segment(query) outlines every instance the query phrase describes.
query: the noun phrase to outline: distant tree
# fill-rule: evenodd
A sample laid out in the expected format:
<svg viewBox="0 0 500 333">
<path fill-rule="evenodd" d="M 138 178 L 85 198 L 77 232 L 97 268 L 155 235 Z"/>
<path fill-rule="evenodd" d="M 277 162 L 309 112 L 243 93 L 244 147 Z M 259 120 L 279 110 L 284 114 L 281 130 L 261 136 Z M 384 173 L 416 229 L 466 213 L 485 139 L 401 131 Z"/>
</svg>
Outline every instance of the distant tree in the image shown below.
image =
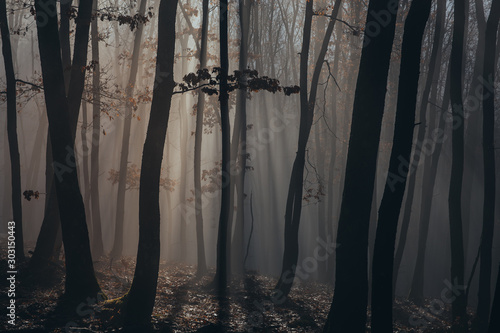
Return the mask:
<svg viewBox="0 0 500 333">
<path fill-rule="evenodd" d="M 372 309 L 371 326 L 373 332 L 392 332 L 392 283 L 394 256 L 394 249 L 401 206 L 406 186 L 407 172 L 401 173 L 402 161 L 409 161 L 412 147 L 420 68 L 420 57 L 424 32 L 430 12 L 432 0 L 422 0 L 412 3 L 405 24 L 402 47 L 396 118 L 394 128 L 394 139 L 390 158 L 388 174 L 379 211 L 373 259 L 372 286 Z"/>
<path fill-rule="evenodd" d="M 368 292 L 367 269 L 368 263 L 367 252 L 369 221 L 374 185 L 377 156 L 380 138 L 381 126 L 385 103 L 387 81 L 399 1 L 387 0 L 370 0 L 368 7 L 364 40 L 354 100 L 352 122 L 345 175 L 345 180 L 337 236 L 335 290 L 331 308 L 323 332 L 366 332 L 367 301 Z M 376 20 L 381 13 L 385 16 L 387 24 L 382 25 Z M 377 34 L 373 34 L 373 26 L 378 27 Z"/>
<path fill-rule="evenodd" d="M 196 231 L 197 245 L 197 275 L 199 276 L 204 275 L 207 269 L 206 264 L 203 225 L 202 198 L 201 173 L 201 154 L 203 131 L 203 119 L 205 107 L 205 94 L 199 92 L 198 97 L 196 115 L 195 143 L 194 152 L 194 179 Z M 208 0 L 203 0 L 202 5 L 201 47 L 199 51 L 200 69 L 205 68 L 207 64 L 207 52 L 209 13 Z"/>
<path fill-rule="evenodd" d="M 110 254 L 111 259 L 117 259 L 121 257 L 123 249 L 123 236 L 125 213 L 125 191 L 127 175 L 127 168 L 129 152 L 129 145 L 131 133 L 132 115 L 132 110 L 134 102 L 133 93 L 135 88 L 139 63 L 139 56 L 142 52 L 141 45 L 144 23 L 138 22 L 135 34 L 128 82 L 125 91 L 126 98 L 124 116 L 124 128 L 122 138 L 120 161 L 120 180 L 118 184 L 117 196 L 116 217 L 113 247 Z M 146 9 L 147 0 L 140 0 L 138 14 L 144 16 Z"/>
<path fill-rule="evenodd" d="M 55 184 L 61 219 L 62 235 L 64 244 L 66 269 L 65 294 L 67 300 L 78 302 L 90 297 L 95 297 L 100 291 L 94 272 L 86 222 L 84 206 L 78 182 L 76 166 L 74 159 L 74 131 L 72 132 L 71 123 L 70 106 L 65 94 L 64 79 L 58 34 L 57 16 L 51 10 L 56 8 L 56 0 L 35 0 L 35 7 L 37 18 L 37 28 L 45 98 L 51 141 L 51 145 L 55 170 Z"/>
<path fill-rule="evenodd" d="M 0 25 L 2 41 L 2 53 L 4 60 L 5 72 L 7 83 L 7 132 L 9 147 L 11 166 L 11 175 L 13 220 L 15 223 L 15 241 L 16 260 L 23 261 L 25 257 L 24 252 L 22 209 L 21 182 L 21 171 L 17 132 L 16 92 L 16 83 L 10 39 L 10 32 L 7 19 L 6 10 L 6 0 L 0 0 Z"/>
<path fill-rule="evenodd" d="M 303 196 L 303 190 L 304 172 L 306 157 L 306 149 L 314 117 L 314 112 L 319 80 L 326 53 L 328 49 L 329 41 L 333 31 L 338 13 L 340 9 L 341 0 L 337 0 L 330 16 L 330 22 L 324 36 L 323 42 L 317 58 L 310 87 L 308 90 L 308 65 L 312 20 L 314 14 L 313 9 L 314 0 L 308 0 L 306 4 L 306 15 L 304 25 L 302 48 L 300 59 L 300 122 L 298 145 L 296 157 L 293 164 L 288 191 L 285 215 L 285 230 L 284 237 L 285 243 L 281 273 L 277 284 L 275 287 L 276 291 L 281 294 L 280 297 L 288 295 L 292 286 L 295 274 L 295 269 L 298 259 L 299 249 L 298 238 Z"/>
</svg>

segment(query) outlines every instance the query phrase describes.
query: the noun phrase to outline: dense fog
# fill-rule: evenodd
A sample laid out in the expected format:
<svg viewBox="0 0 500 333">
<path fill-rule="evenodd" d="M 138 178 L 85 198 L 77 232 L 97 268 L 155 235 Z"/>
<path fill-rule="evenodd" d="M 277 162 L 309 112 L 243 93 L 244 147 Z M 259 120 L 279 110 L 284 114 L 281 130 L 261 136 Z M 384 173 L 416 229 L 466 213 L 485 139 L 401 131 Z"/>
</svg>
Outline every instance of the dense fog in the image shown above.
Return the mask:
<svg viewBox="0 0 500 333">
<path fill-rule="evenodd" d="M 222 187 L 231 179 L 228 250 L 230 266 L 277 280 L 281 276 L 285 247 L 285 217 L 292 175 L 301 125 L 301 93 L 268 92 L 260 88 L 229 91 L 229 116 L 231 144 L 231 160 L 235 165 L 230 177 L 221 177 L 223 141 L 218 93 L 210 94 L 200 88 L 186 89 L 177 84 L 172 97 L 159 185 L 161 264 L 184 263 L 197 266 L 198 248 L 195 201 L 195 140 L 199 93 L 205 98 L 200 164 L 204 248 L 207 266 L 211 269 L 216 267 Z M 159 1 L 138 1 L 98 0 L 93 11 L 93 20 L 98 21 L 98 33 L 90 29 L 83 91 L 74 144 L 77 176 L 84 207 L 93 261 L 106 263 L 136 256 L 139 242 L 139 192 L 142 161 L 153 96 L 159 77 L 171 75 L 157 70 Z M 325 284 L 331 297 L 335 283 L 335 253 L 327 250 L 336 241 L 343 197 L 354 103 L 360 86 L 358 73 L 366 39 L 378 37 L 365 27 L 369 1 L 343 1 L 338 11 L 323 61 L 319 59 L 337 1 L 315 0 L 308 49 L 306 89 L 314 90 L 312 127 L 306 144 L 298 230 L 298 255 L 295 286 L 315 286 L 317 282 Z M 453 115 L 446 89 L 453 43 L 454 1 L 433 1 L 422 41 L 411 160 L 400 159 L 400 167 L 409 171 L 400 213 L 394 252 L 403 251 L 395 285 L 396 298 L 408 298 L 417 270 L 423 270 L 423 297 L 438 300 L 454 281 L 450 274 L 451 259 L 449 193 L 453 156 L 452 137 Z M 7 1 L 7 14 L 17 91 L 17 135 L 19 143 L 21 191 L 39 191 L 39 197 L 22 198 L 22 229 L 26 257 L 33 253 L 47 209 L 50 191 L 55 191 L 47 181 L 46 157 L 48 125 L 34 2 Z M 483 227 L 484 180 L 483 159 L 483 61 L 485 42 L 485 28 L 494 0 L 467 1 L 462 71 L 462 98 L 464 105 L 464 159 L 461 202 L 465 284 L 471 283 L 467 303 L 474 313 L 478 303 L 479 267 L 478 261 Z M 307 1 L 284 0 L 228 1 L 228 19 L 229 75 L 240 69 L 241 51 L 246 51 L 246 69 L 256 70 L 259 76 L 279 80 L 280 87 L 304 86 L 301 81 L 304 72 L 301 57 Z M 397 175 L 388 174 L 397 106 L 405 20 L 414 1 L 399 2 L 382 120 L 369 224 L 367 254 L 367 278 L 370 284 L 378 215 L 386 184 L 399 182 Z M 175 21 L 175 48 L 174 81 L 182 84 L 184 76 L 200 69 L 202 1 L 179 0 Z M 13 220 L 11 164 L 7 131 L 6 73 L 0 65 L 0 134 L 0 208 L 0 232 L 6 241 L 8 232 L 7 221 Z M 219 1 L 209 1 L 207 64 L 209 71 L 220 66 Z M 495 207 L 491 279 L 491 302 L 493 297 L 500 258 L 500 200 L 498 194 L 494 200 Z M 494 149 L 497 156 L 500 95 L 498 58 L 500 45 L 498 33 L 495 65 L 496 81 L 489 92 L 495 96 Z M 69 44 L 73 61 L 79 2 L 73 0 L 69 13 Z M 235 136 L 241 98 L 246 99 L 246 108 L 245 139 Z M 441 42 L 434 44 L 439 8 L 444 3 Z M 123 251 L 116 250 L 116 225 L 123 222 Z M 242 36 L 242 3 L 248 11 L 248 35 Z M 416 268 L 419 244 L 426 237 L 421 268 Z M 322 66 L 316 88 L 310 85 L 318 62 Z M 95 68 L 99 67 L 99 93 L 93 90 Z M 53 163 L 55 178 L 69 171 Z M 384 30 L 389 23 L 382 17 L 378 29 Z M 70 68 L 62 68 L 68 85 Z M 428 221 L 428 231 L 422 235 L 421 225 Z M 327 259 L 318 259 L 318 252 L 330 254 Z M 97 183 L 92 181 L 92 172 L 97 172 Z M 247 46 L 242 48 L 242 38 L 248 38 Z M 96 43 L 98 47 L 97 59 L 93 47 Z M 96 111 L 100 122 L 95 128 Z M 91 155 L 98 146 L 98 157 Z M 246 160 L 242 173 L 241 158 Z"/>
</svg>

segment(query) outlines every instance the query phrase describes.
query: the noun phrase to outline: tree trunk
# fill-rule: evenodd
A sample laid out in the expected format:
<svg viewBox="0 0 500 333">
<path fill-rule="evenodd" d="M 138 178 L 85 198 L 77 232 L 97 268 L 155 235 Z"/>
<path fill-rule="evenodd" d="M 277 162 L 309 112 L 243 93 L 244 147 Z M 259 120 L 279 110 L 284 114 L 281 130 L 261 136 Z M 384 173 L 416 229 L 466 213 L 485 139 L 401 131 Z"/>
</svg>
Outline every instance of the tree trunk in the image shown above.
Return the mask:
<svg viewBox="0 0 500 333">
<path fill-rule="evenodd" d="M 197 275 L 201 276 L 205 274 L 207 269 L 206 263 L 203 225 L 202 202 L 201 175 L 201 154 L 203 130 L 203 115 L 205 107 L 205 97 L 204 93 L 200 91 L 198 94 L 198 99 L 196 117 L 194 164 L 195 207 L 196 228 L 197 246 Z M 200 69 L 206 68 L 207 62 L 207 41 L 209 17 L 208 6 L 208 0 L 203 0 L 202 7 L 203 12 L 202 17 L 201 43 L 200 54 Z"/>
<path fill-rule="evenodd" d="M 94 272 L 90 250 L 84 207 L 77 176 L 76 164 L 74 160 L 74 137 L 70 127 L 69 103 L 65 95 L 64 80 L 57 25 L 57 16 L 51 15 L 56 9 L 56 2 L 52 0 L 45 1 L 37 0 L 35 6 L 37 17 L 37 26 L 42 74 L 49 127 L 54 166 L 55 184 L 61 219 L 62 235 L 64 244 L 66 269 L 65 294 L 67 300 L 79 302 L 89 297 L 95 297 L 100 291 Z"/>
<path fill-rule="evenodd" d="M 246 132 L 247 128 L 246 103 L 246 79 L 242 77 L 239 83 L 244 88 L 237 91 L 237 98 L 236 113 L 233 132 L 231 157 L 233 162 L 237 163 L 238 172 L 234 177 L 234 184 L 233 191 L 236 187 L 236 208 L 237 206 L 234 237 L 232 244 L 232 254 L 231 258 L 233 271 L 240 274 L 244 273 L 244 201 L 245 197 L 244 188 L 247 156 L 246 155 Z M 252 0 L 239 0 L 239 19 L 241 39 L 240 44 L 238 70 L 242 72 L 247 69 L 248 57 L 248 46 L 250 22 L 250 16 Z"/>
<path fill-rule="evenodd" d="M 374 186 L 376 164 L 384 109 L 388 74 L 395 31 L 395 26 L 399 1 L 385 0 L 371 0 L 368 9 L 364 41 L 354 101 L 352 123 L 347 160 L 344 189 L 337 235 L 335 292 L 324 332 L 365 332 L 368 284 L 367 279 L 367 254 L 369 219 Z M 382 26 L 377 22 L 376 17 L 382 12 L 386 23 Z M 372 25 L 379 27 L 377 35 L 369 31 Z"/>
<path fill-rule="evenodd" d="M 420 121 L 418 134 L 417 145 L 420 149 L 414 151 L 413 164 L 409 165 L 413 174 L 412 179 L 412 191 L 415 191 L 415 182 L 418 165 L 422 158 L 425 158 L 423 182 L 421 197 L 421 209 L 418 242 L 417 258 L 409 297 L 417 304 L 422 305 L 424 300 L 424 295 L 423 291 L 424 283 L 425 256 L 432 201 L 432 191 L 434 183 L 427 181 L 432 177 L 427 173 L 431 170 L 428 166 L 431 164 L 432 156 L 428 155 L 424 156 L 422 150 L 426 132 L 430 134 L 432 119 L 431 115 L 426 116 L 427 108 L 436 70 L 437 69 L 439 73 L 440 65 L 442 38 L 442 32 L 444 28 L 445 1 L 439 0 L 437 3 L 436 22 L 432 46 L 432 50 L 429 64 L 429 68 L 420 106 Z"/>
<path fill-rule="evenodd" d="M 463 76 L 463 57 L 466 14 L 465 7 L 465 0 L 455 0 L 452 48 L 450 60 L 451 72 L 451 78 L 450 95 L 452 106 L 453 123 L 452 138 L 452 161 L 448 203 L 450 229 L 451 249 L 451 282 L 462 287 L 464 283 L 464 257 L 461 203 L 462 195 L 462 186 L 464 162 L 464 121 L 462 96 Z M 461 292 L 452 302 L 452 313 L 453 321 L 458 321 L 453 332 L 465 332 L 467 325 L 466 302 L 465 292 Z"/>
<path fill-rule="evenodd" d="M 91 170 L 90 181 L 92 213 L 92 250 L 95 257 L 100 257 L 104 253 L 102 237 L 101 224 L 100 203 L 98 178 L 99 174 L 99 158 L 100 126 L 100 75 L 99 50 L 98 19 L 93 19 L 92 24 L 91 36 L 93 69 L 92 75 L 93 115 L 92 149 L 91 156 Z M 93 11 L 97 12 L 97 0 L 93 0 Z"/>
<path fill-rule="evenodd" d="M 87 138 L 88 124 L 88 112 L 87 103 L 88 102 L 84 101 L 81 106 L 82 118 L 81 134 L 82 146 L 82 153 L 83 157 L 81 162 L 83 165 L 81 168 L 83 175 L 83 181 L 82 188 L 84 200 L 85 213 L 87 218 L 87 226 L 89 229 L 89 235 L 91 243 L 93 242 L 92 225 L 90 205 L 91 188 L 89 178 L 89 164 L 88 160 L 89 154 L 89 150 Z M 92 245 L 91 248 L 92 251 Z"/>
<path fill-rule="evenodd" d="M 221 205 L 219 219 L 217 246 L 217 255 L 216 272 L 214 281 L 217 291 L 220 295 L 224 295 L 227 287 L 228 270 L 227 253 L 228 234 L 232 234 L 228 230 L 228 222 L 229 218 L 231 182 L 229 168 L 230 170 L 230 129 L 228 99 L 229 100 L 227 77 L 229 64 L 228 55 L 228 0 L 220 0 L 220 23 L 219 27 L 220 39 L 220 58 L 221 62 L 220 73 L 220 90 L 219 94 L 221 121 L 222 141 L 222 186 Z"/>
<path fill-rule="evenodd" d="M 495 81 L 495 63 L 496 45 L 498 26 L 500 18 L 500 0 L 493 0 L 486 28 L 485 45 L 483 69 L 483 146 L 484 172 L 484 193 L 483 216 L 483 226 L 481 238 L 480 255 L 480 268 L 477 315 L 479 326 L 478 332 L 485 332 L 487 326 L 490 309 L 491 296 L 490 295 L 492 268 L 492 248 L 495 219 L 494 221 L 495 209 L 495 186 L 496 182 L 495 167 L 494 133 L 495 121 L 495 92 L 492 88 Z"/>
<path fill-rule="evenodd" d="M 407 192 L 407 198 L 405 202 L 404 217 L 403 215 L 402 223 L 398 245 L 394 261 L 393 282 L 393 297 L 396 286 L 399 269 L 401 264 L 406 242 L 409 225 L 414 191 L 409 189 L 411 184 L 415 185 L 415 179 L 416 175 L 412 174 L 410 175 L 409 186 Z M 431 184 L 431 187 L 426 187 L 430 193 L 433 193 L 439 160 L 441 155 L 442 141 L 437 141 L 434 152 L 433 152 L 428 174 L 428 180 L 426 183 Z M 450 68 L 448 68 L 447 72 L 441 111 L 439 115 L 439 126 L 438 124 L 439 133 L 444 133 L 445 127 L 445 123 L 444 119 L 450 104 Z M 430 199 L 432 202 L 432 197 Z"/>
<path fill-rule="evenodd" d="M 46 195 L 46 199 L 42 224 L 31 259 L 29 263 L 29 270 L 36 276 L 40 271 L 42 269 L 47 267 L 46 265 L 53 257 L 57 234 L 60 229 L 60 217 L 55 184 L 54 175 L 52 152 L 49 132 L 46 142 L 46 184 L 45 189 Z"/>
<path fill-rule="evenodd" d="M 7 84 L 7 131 L 11 164 L 12 207 L 13 211 L 12 221 L 15 221 L 15 246 L 16 258 L 19 262 L 24 261 L 25 257 L 24 252 L 23 229 L 22 220 L 22 203 L 20 161 L 17 132 L 16 92 L 16 81 L 13 64 L 12 51 L 10 41 L 10 33 L 7 21 L 6 8 L 6 0 L 0 0 L 0 25 L 2 40 L 2 53 L 4 60 L 5 71 Z"/>
<path fill-rule="evenodd" d="M 124 122 L 120 160 L 118 188 L 117 193 L 117 206 L 114 239 L 113 247 L 110 256 L 113 260 L 121 257 L 123 249 L 123 237 L 125 213 L 125 196 L 128 166 L 129 147 L 131 127 L 132 117 L 132 104 L 130 99 L 132 99 L 139 65 L 139 55 L 142 51 L 141 44 L 143 28 L 143 24 L 139 23 L 135 35 L 130 73 L 128 83 L 125 90 L 127 100 L 125 105 Z M 141 0 L 138 14 L 144 17 L 147 0 Z"/>
<path fill-rule="evenodd" d="M 412 3 L 405 23 L 400 70 L 397 107 L 393 143 L 390 159 L 388 174 L 379 211 L 373 259 L 372 296 L 372 319 L 371 324 L 373 332 L 389 332 L 393 331 L 392 322 L 392 285 L 394 250 L 398 223 L 403 197 L 405 190 L 408 170 L 402 169 L 402 161 L 408 161 L 411 155 L 414 127 L 420 69 L 420 57 L 424 32 L 431 8 L 432 0 L 425 0 Z"/>
<path fill-rule="evenodd" d="M 340 9 L 341 0 L 336 2 L 331 15 L 331 19 L 324 37 L 322 46 L 316 62 L 310 88 L 310 92 L 308 96 L 308 64 L 313 12 L 313 0 L 307 1 L 303 37 L 302 49 L 300 59 L 300 123 L 298 145 L 296 156 L 293 166 L 288 191 L 285 215 L 285 229 L 284 238 L 285 242 L 281 274 L 275 289 L 279 296 L 277 297 L 286 297 L 289 293 L 293 284 L 299 251 L 298 236 L 302 205 L 303 183 L 306 149 L 313 121 L 318 84 L 321 72 L 331 35 L 335 26 L 336 18 Z"/>
<path fill-rule="evenodd" d="M 163 155 L 173 90 L 175 85 L 173 78 L 175 39 L 175 20 L 177 5 L 177 0 L 161 0 L 159 11 L 158 32 L 158 45 L 155 83 L 149 123 L 144 146 L 141 165 L 139 200 L 139 243 L 137 255 L 137 263 L 131 288 L 127 295 L 124 316 L 127 325 L 138 325 L 149 324 L 155 301 L 160 255 L 160 222 L 159 185 Z"/>
<path fill-rule="evenodd" d="M 483 161 L 482 150 L 477 148 L 481 145 L 481 103 L 478 103 L 472 107 L 465 105 L 466 120 L 464 156 L 465 163 L 464 170 L 462 207 L 463 217 L 464 243 L 464 250 L 467 256 L 469 245 L 469 230 L 471 225 L 478 225 L 480 221 L 475 221 L 475 217 L 478 215 L 479 211 L 474 209 L 480 205 L 474 205 L 474 199 L 478 194 L 475 184 L 481 183 L 479 180 L 482 175 L 480 161 Z M 483 70 L 483 66 L 485 45 L 485 37 L 486 23 L 483 0 L 474 0 L 478 30 L 477 37 L 478 43 L 476 47 L 474 66 L 472 76 L 472 80 L 469 87 L 467 98 L 472 98 L 476 99 L 480 97 L 476 92 L 478 87 L 482 87 L 482 83 L 480 79 Z"/>
<path fill-rule="evenodd" d="M 84 89 L 87 60 L 87 53 L 92 11 L 92 1 L 80 1 L 78 8 L 78 15 L 74 22 L 76 22 L 75 37 L 73 53 L 73 59 L 71 64 L 70 81 L 69 83 L 67 97 L 69 105 L 70 127 L 74 142 L 76 135 L 76 131 L 82 94 Z"/>
<path fill-rule="evenodd" d="M 500 331 L 500 265 L 499 267 L 496 284 L 495 291 L 494 299 L 493 301 L 489 324 L 488 333 L 496 333 Z"/>
<path fill-rule="evenodd" d="M 71 72 L 71 57 L 70 36 L 69 38 L 70 30 L 70 12 L 72 4 L 72 0 L 68 0 L 60 2 L 60 19 L 59 36 L 61 47 L 61 53 L 63 69 L 65 84 L 65 90 L 67 95 L 69 87 Z"/>
</svg>

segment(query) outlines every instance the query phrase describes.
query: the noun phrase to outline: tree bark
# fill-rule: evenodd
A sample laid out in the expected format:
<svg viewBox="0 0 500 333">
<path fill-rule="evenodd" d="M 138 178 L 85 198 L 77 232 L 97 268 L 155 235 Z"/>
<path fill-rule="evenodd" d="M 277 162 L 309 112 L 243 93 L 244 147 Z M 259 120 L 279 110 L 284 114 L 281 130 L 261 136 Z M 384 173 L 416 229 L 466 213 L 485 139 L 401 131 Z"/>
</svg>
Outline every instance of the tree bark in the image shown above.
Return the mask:
<svg viewBox="0 0 500 333">
<path fill-rule="evenodd" d="M 325 327 L 323 332 L 365 332 L 368 285 L 367 278 L 367 254 L 369 221 L 374 185 L 376 164 L 386 92 L 388 74 L 395 31 L 395 26 L 399 1 L 385 0 L 371 0 L 368 7 L 365 34 L 354 101 L 351 131 L 347 160 L 344 189 L 337 235 L 335 293 Z M 383 12 L 387 23 L 382 26 L 377 22 L 376 16 Z M 376 24 L 378 34 L 370 33 L 370 28 Z"/>
<path fill-rule="evenodd" d="M 405 22 L 400 70 L 397 107 L 393 143 L 390 159 L 388 174 L 379 211 L 373 259 L 372 286 L 372 318 L 371 322 L 372 332 L 389 332 L 393 330 L 392 323 L 392 285 L 394 250 L 398 223 L 403 197 L 405 190 L 408 170 L 402 170 L 402 161 L 408 161 L 411 155 L 419 79 L 422 43 L 424 32 L 431 8 L 432 0 L 423 0 L 416 2 L 412 2 L 408 15 Z"/>
</svg>

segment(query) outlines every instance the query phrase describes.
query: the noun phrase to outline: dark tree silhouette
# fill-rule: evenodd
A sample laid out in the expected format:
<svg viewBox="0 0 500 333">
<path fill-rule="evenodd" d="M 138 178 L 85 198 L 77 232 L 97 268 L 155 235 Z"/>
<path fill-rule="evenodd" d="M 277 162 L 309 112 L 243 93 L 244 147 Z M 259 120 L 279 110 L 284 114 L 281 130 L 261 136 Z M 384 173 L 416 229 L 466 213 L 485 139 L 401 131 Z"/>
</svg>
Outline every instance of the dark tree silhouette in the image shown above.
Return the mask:
<svg viewBox="0 0 500 333">
<path fill-rule="evenodd" d="M 61 219 L 62 235 L 64 245 L 66 268 L 65 295 L 68 300 L 77 302 L 90 297 L 95 297 L 100 291 L 94 272 L 91 255 L 83 201 L 78 182 L 76 166 L 74 159 L 74 136 L 70 126 L 69 104 L 65 94 L 65 90 L 57 22 L 57 17 L 54 13 L 56 6 L 55 0 L 36 0 L 35 5 L 37 16 L 37 27 L 45 100 L 46 104 L 54 166 L 55 184 Z"/>
<path fill-rule="evenodd" d="M 7 131 L 9 147 L 11 166 L 12 207 L 13 213 L 12 219 L 15 223 L 15 247 L 16 257 L 18 261 L 23 261 L 25 257 L 24 252 L 22 209 L 21 180 L 21 171 L 17 131 L 16 93 L 16 81 L 13 63 L 12 52 L 10 40 L 10 34 L 6 12 L 6 0 L 0 0 L 0 24 L 2 43 L 2 53 L 4 60 L 5 72 L 7 84 Z"/>
<path fill-rule="evenodd" d="M 448 204 L 451 246 L 451 278 L 453 284 L 460 285 L 464 285 L 464 256 L 461 195 L 462 193 L 462 186 L 464 162 L 464 120 L 462 95 L 463 75 L 463 57 L 466 15 L 465 4 L 465 0 L 455 0 L 454 15 L 454 22 L 452 44 L 452 49 L 450 59 L 451 76 L 450 87 L 450 95 L 452 106 L 453 121 L 452 140 L 452 160 Z M 457 321 L 455 329 L 456 332 L 465 332 L 467 324 L 466 303 L 466 295 L 463 291 L 452 301 L 452 312 L 453 320 Z"/>
<path fill-rule="evenodd" d="M 124 321 L 128 326 L 149 325 L 154 305 L 159 267 L 160 251 L 160 224 L 159 185 L 161 174 L 161 167 L 174 86 L 173 74 L 175 43 L 175 20 L 178 0 L 161 0 L 159 9 L 158 28 L 158 44 L 156 66 L 155 84 L 149 122 L 143 150 L 140 179 L 139 200 L 139 243 L 134 278 L 130 290 L 123 298 L 125 302 L 124 309 Z"/>
<path fill-rule="evenodd" d="M 495 167 L 494 133 L 495 121 L 495 94 L 489 85 L 495 83 L 495 62 L 497 34 L 500 17 L 500 0 L 493 0 L 486 29 L 483 71 L 483 148 L 484 170 L 484 193 L 483 216 L 483 227 L 481 236 L 480 255 L 480 268 L 477 315 L 479 324 L 479 332 L 486 331 L 490 309 L 491 295 L 490 297 L 492 268 L 492 249 L 495 219 L 494 221 L 495 209 L 495 186 L 496 182 Z"/>
<path fill-rule="evenodd" d="M 86 68 L 89 29 L 92 7 L 91 1 L 80 1 L 78 11 L 79 15 L 76 21 L 76 31 L 75 35 L 73 63 L 80 70 L 74 71 L 71 66 L 70 51 L 66 50 L 69 46 L 69 24 L 68 11 L 71 7 L 62 6 L 65 11 L 61 16 L 61 21 L 62 27 L 59 31 L 59 37 L 61 49 L 61 59 L 64 78 L 65 97 L 70 98 L 74 102 L 69 104 L 70 120 L 70 128 L 72 135 L 72 145 L 75 141 L 78 117 L 82 93 L 83 92 Z M 52 162 L 52 149 L 50 146 L 50 132 L 47 139 L 46 165 L 46 182 L 47 204 L 45 207 L 44 217 L 33 255 L 30 261 L 30 268 L 34 270 L 44 267 L 47 261 L 52 257 L 53 251 L 57 246 L 57 234 L 60 229 L 60 217 L 59 213 L 52 211 L 58 207 L 55 182 L 57 179 L 53 178 L 53 172 L 65 172 L 68 170 L 58 167 L 55 171 Z M 85 56 L 79 54 L 85 52 Z M 72 75 L 76 76 L 71 80 Z"/>
<path fill-rule="evenodd" d="M 393 144 L 390 158 L 388 174 L 379 211 L 373 259 L 372 284 L 372 313 L 371 326 L 373 332 L 392 332 L 392 285 L 394 250 L 397 228 L 403 197 L 405 190 L 408 170 L 402 170 L 401 160 L 408 161 L 411 155 L 414 127 L 420 69 L 420 57 L 424 32 L 431 8 L 432 0 L 423 0 L 412 3 L 405 24 L 403 39 L 399 81 L 398 97 Z"/>
<path fill-rule="evenodd" d="M 221 121 L 222 139 L 222 165 L 221 169 L 222 175 L 222 189 L 217 242 L 217 254 L 216 273 L 214 279 L 215 286 L 219 293 L 224 294 L 227 286 L 228 268 L 228 235 L 232 234 L 228 231 L 229 223 L 230 197 L 230 187 L 231 179 L 229 171 L 230 167 L 230 127 L 228 102 L 229 100 L 228 83 L 227 79 L 229 63 L 228 54 L 228 0 L 220 0 L 220 20 L 219 24 L 220 62 L 221 60 L 219 88 L 220 86 L 219 96 Z"/>
<path fill-rule="evenodd" d="M 100 126 L 100 75 L 99 52 L 99 43 L 98 20 L 94 19 L 91 24 L 91 28 L 92 64 L 93 68 L 92 73 L 92 128 L 92 141 L 90 180 L 90 195 L 92 211 L 92 245 L 91 247 L 94 257 L 98 257 L 102 256 L 104 252 L 101 228 L 101 219 L 98 175 L 99 177 L 99 153 L 100 135 L 101 131 Z M 93 11 L 97 12 L 97 0 L 93 0 Z"/>
<path fill-rule="evenodd" d="M 422 305 L 424 300 L 423 290 L 424 285 L 425 253 L 427 242 L 431 211 L 433 186 L 434 182 L 430 183 L 432 176 L 429 175 L 432 156 L 425 156 L 424 173 L 421 198 L 421 209 L 419 229 L 417 257 L 414 271 L 409 298 L 418 304 Z M 420 115 L 417 142 L 422 143 L 425 137 L 425 134 L 430 132 L 433 119 L 431 114 L 427 117 L 428 102 L 436 70 L 439 72 L 442 47 L 445 7 L 445 1 L 439 0 L 437 2 L 436 20 L 431 55 L 429 62 L 429 67 L 424 89 L 422 96 L 420 108 Z M 423 154 L 420 150 L 416 150 L 413 157 L 411 167 L 410 186 L 407 191 L 413 193 L 415 189 L 418 166 L 417 160 L 424 158 Z M 413 204 L 410 201 L 408 208 Z M 409 220 L 410 216 L 404 216 Z"/>
<path fill-rule="evenodd" d="M 495 333 L 499 331 L 500 329 L 500 264 L 497 276 L 494 299 L 493 301 L 491 313 L 489 326 L 488 331 L 488 333 Z"/>
<path fill-rule="evenodd" d="M 194 153 L 194 176 L 195 198 L 195 212 L 196 226 L 197 248 L 197 275 L 203 275 L 207 271 L 206 263 L 203 225 L 202 202 L 201 171 L 201 154 L 203 130 L 203 115 L 205 107 L 205 94 L 199 91 L 198 98 L 196 116 L 195 142 Z M 209 17 L 208 4 L 208 0 L 203 0 L 202 7 L 202 23 L 201 32 L 200 61 L 200 69 L 206 68 L 207 62 L 207 42 Z"/>
<path fill-rule="evenodd" d="M 352 122 L 345 175 L 345 181 L 337 235 L 335 292 L 324 332 L 365 332 L 368 287 L 367 276 L 367 254 L 369 219 L 373 193 L 377 157 L 385 99 L 389 66 L 395 31 L 396 20 L 399 1 L 385 0 L 371 0 L 369 4 L 365 30 L 364 42 L 354 100 Z M 386 24 L 382 26 L 375 18 L 384 15 Z M 377 33 L 370 33 L 372 25 L 378 26 Z"/>
</svg>

